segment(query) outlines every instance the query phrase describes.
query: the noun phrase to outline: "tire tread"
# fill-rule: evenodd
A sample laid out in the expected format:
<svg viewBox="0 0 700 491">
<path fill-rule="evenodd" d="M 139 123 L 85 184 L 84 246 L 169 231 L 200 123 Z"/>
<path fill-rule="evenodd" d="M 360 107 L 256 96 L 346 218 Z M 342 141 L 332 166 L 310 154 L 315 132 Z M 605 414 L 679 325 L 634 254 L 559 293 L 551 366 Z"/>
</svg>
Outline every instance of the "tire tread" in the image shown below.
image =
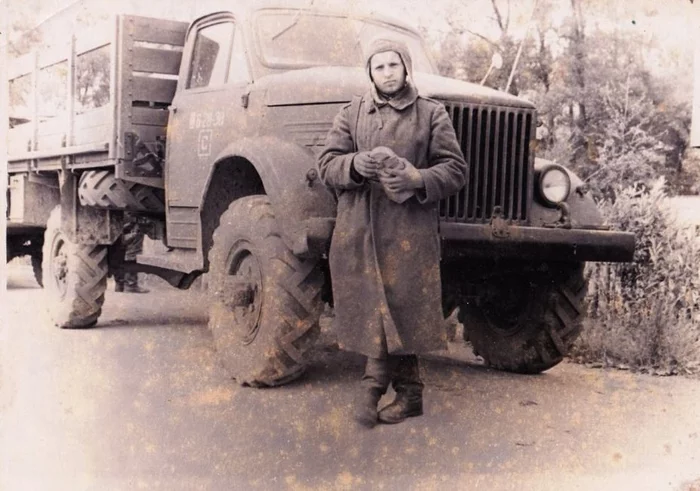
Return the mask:
<svg viewBox="0 0 700 491">
<path fill-rule="evenodd" d="M 517 350 L 513 344 L 508 345 L 478 333 L 483 329 L 490 329 L 480 324 L 487 321 L 474 311 L 468 316 L 460 310 L 460 319 L 465 325 L 465 338 L 472 343 L 475 352 L 485 360 L 492 367 L 518 373 L 539 373 L 552 367 L 561 362 L 581 332 L 587 283 L 583 273 L 583 263 L 570 270 L 557 273 L 550 280 L 538 282 L 534 288 L 549 288 L 548 294 L 542 293 L 537 307 L 533 308 L 529 323 L 540 325 L 541 329 L 523 328 L 526 338 L 517 338 L 523 342 Z M 468 325 L 469 321 L 479 323 L 477 327 Z"/>
<path fill-rule="evenodd" d="M 81 204 L 86 206 L 109 209 L 117 209 L 144 212 L 165 212 L 163 189 L 157 188 L 115 178 L 114 174 L 106 170 L 97 171 L 88 171 L 82 174 L 78 189 L 78 193 Z"/>
<path fill-rule="evenodd" d="M 49 278 L 45 281 L 47 293 L 50 297 L 48 304 L 50 315 L 55 325 L 62 328 L 82 328 L 94 326 L 101 314 L 104 302 L 108 270 L 107 246 L 98 245 L 72 244 L 67 237 L 63 237 L 68 254 L 68 266 L 67 289 L 65 298 L 60 298 L 54 278 Z M 43 271 L 47 273 L 51 272 L 52 248 L 54 240 L 58 234 L 63 234 L 60 230 L 61 219 L 59 206 L 51 212 L 47 225 L 43 254 Z"/>
<path fill-rule="evenodd" d="M 275 302 L 279 317 L 274 334 L 274 346 L 265 348 L 263 357 L 253 373 L 239 373 L 233 360 L 228 361 L 227 366 L 239 383 L 256 387 L 283 385 L 303 374 L 306 353 L 312 345 L 319 332 L 318 320 L 322 307 L 321 295 L 322 285 L 318 259 L 302 259 L 293 255 L 282 239 L 272 207 L 267 196 L 255 195 L 238 199 L 232 203 L 220 219 L 220 225 L 214 232 L 210 263 L 213 270 L 224 261 L 230 244 L 229 229 L 240 225 L 240 220 L 247 220 L 250 234 L 254 235 L 266 252 L 270 269 L 278 272 L 276 281 L 278 296 Z M 216 282 L 221 280 L 212 279 L 217 290 Z M 225 354 L 225 359 L 231 358 Z"/>
</svg>

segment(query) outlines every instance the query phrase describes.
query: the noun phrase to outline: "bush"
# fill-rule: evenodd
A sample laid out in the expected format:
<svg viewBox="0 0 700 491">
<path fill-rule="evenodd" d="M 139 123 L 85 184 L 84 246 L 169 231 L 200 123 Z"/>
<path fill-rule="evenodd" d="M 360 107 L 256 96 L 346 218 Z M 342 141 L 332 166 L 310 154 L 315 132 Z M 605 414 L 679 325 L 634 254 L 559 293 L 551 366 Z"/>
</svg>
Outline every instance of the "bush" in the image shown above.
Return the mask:
<svg viewBox="0 0 700 491">
<path fill-rule="evenodd" d="M 667 200 L 664 180 L 660 179 L 646 189 L 638 185 L 620 191 L 614 202 L 603 201 L 601 208 L 608 222 L 623 230 L 634 232 L 637 240 L 633 263 L 592 263 L 587 266 L 589 281 L 589 316 L 581 337 L 574 348 L 573 356 L 581 361 L 600 363 L 605 366 L 623 367 L 664 374 L 688 374 L 700 372 L 700 249 L 700 237 L 696 230 L 682 227 L 678 224 Z"/>
</svg>

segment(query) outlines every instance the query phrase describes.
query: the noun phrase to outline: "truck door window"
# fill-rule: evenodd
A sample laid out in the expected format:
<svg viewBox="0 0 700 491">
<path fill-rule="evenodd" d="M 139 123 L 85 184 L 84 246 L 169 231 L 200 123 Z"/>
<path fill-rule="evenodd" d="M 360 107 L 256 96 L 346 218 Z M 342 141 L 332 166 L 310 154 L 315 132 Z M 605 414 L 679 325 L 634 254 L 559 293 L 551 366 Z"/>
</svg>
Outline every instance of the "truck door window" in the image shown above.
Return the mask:
<svg viewBox="0 0 700 491">
<path fill-rule="evenodd" d="M 197 32 L 189 74 L 187 88 L 192 89 L 225 84 L 227 74 L 234 29 L 233 22 L 223 22 L 203 27 Z"/>
<path fill-rule="evenodd" d="M 251 80 L 245 51 L 240 28 L 235 33 L 230 69 L 228 77 L 228 83 L 237 84 L 250 82 Z"/>
</svg>

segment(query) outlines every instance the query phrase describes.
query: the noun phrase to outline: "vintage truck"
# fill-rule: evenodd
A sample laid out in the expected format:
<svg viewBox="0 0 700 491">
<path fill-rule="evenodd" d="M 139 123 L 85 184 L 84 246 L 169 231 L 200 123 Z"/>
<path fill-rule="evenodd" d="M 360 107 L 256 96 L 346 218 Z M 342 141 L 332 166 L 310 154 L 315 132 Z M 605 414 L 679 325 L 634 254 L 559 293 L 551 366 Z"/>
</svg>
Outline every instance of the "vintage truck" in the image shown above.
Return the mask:
<svg viewBox="0 0 700 491">
<path fill-rule="evenodd" d="M 55 324 L 64 328 L 87 328 L 98 323 L 109 275 L 122 268 L 158 275 L 175 287 L 188 289 L 197 277 L 208 272 L 211 329 L 222 360 L 238 383 L 256 386 L 281 384 L 298 377 L 319 332 L 319 315 L 333 300 L 326 257 L 337 207 L 333 196 L 319 181 L 314 161 L 336 114 L 355 95 L 365 92 L 368 81 L 361 66 L 363 46 L 378 35 L 405 39 L 413 53 L 418 90 L 446 105 L 469 166 L 468 184 L 459 193 L 440 203 L 444 312 L 458 307 L 466 338 L 490 366 L 521 373 L 540 373 L 561 361 L 580 332 L 586 288 L 585 261 L 631 261 L 634 248 L 634 235 L 609 229 L 582 181 L 561 165 L 534 158 L 536 108 L 525 100 L 477 85 L 438 76 L 419 33 L 395 20 L 303 7 L 284 2 L 241 7 L 232 2 L 233 10 L 203 16 L 190 24 L 121 14 L 106 27 L 78 33 L 65 43 L 14 60 L 8 68 L 10 93 L 8 255 L 31 254 L 35 264 L 43 263 L 43 280 Z M 167 252 L 139 257 L 136 264 L 123 264 L 119 243 L 126 213 L 136 216 L 150 237 L 164 242 Z M 25 107 L 24 115 L 12 116 L 17 107 Z"/>
</svg>

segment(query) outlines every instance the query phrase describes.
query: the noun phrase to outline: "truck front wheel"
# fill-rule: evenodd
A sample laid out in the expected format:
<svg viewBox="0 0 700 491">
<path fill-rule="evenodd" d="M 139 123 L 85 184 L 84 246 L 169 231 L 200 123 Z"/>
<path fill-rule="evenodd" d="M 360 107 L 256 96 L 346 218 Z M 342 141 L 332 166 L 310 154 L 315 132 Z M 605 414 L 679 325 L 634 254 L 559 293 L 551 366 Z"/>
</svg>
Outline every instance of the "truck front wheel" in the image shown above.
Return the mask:
<svg viewBox="0 0 700 491">
<path fill-rule="evenodd" d="M 281 385 L 295 379 L 303 373 L 305 365 L 305 353 L 313 344 L 319 333 L 318 320 L 323 307 L 321 295 L 324 278 L 317 259 L 298 259 L 284 243 L 271 204 L 266 196 L 257 195 L 237 199 L 220 218 L 220 223 L 214 234 L 210 258 L 210 291 L 212 295 L 209 322 L 217 348 L 228 371 L 240 384 L 257 387 Z"/>
<path fill-rule="evenodd" d="M 471 343 L 476 354 L 480 355 L 488 365 L 504 370 L 520 373 L 539 373 L 560 363 L 580 333 L 583 316 L 585 312 L 584 301 L 587 284 L 583 272 L 583 264 L 565 264 L 561 265 L 547 265 L 544 271 L 515 273 L 494 278 L 477 285 L 471 297 L 463 297 L 460 302 L 460 320 L 463 324 L 465 339 Z"/>
<path fill-rule="evenodd" d="M 52 211 L 48 220 L 45 235 L 43 253 L 43 280 L 48 299 L 49 312 L 54 323 L 61 328 L 85 328 L 94 326 L 102 310 L 107 281 L 108 268 L 107 247 L 100 245 L 73 243 L 61 230 L 60 206 Z"/>
</svg>

